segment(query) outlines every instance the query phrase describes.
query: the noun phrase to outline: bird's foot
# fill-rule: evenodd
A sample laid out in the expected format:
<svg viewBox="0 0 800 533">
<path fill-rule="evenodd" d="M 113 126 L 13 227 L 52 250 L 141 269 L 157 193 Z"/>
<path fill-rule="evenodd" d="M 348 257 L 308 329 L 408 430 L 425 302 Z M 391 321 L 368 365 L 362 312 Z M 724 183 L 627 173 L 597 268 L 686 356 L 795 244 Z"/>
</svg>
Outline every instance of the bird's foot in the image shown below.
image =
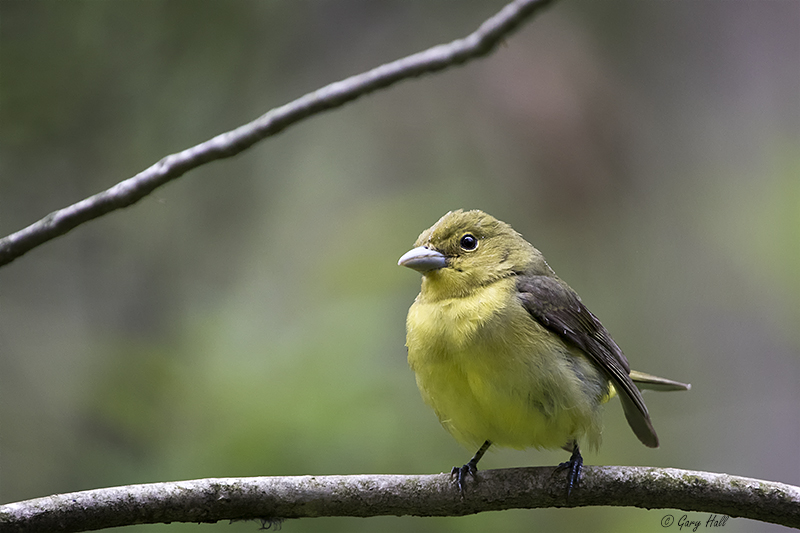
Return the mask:
<svg viewBox="0 0 800 533">
<path fill-rule="evenodd" d="M 457 482 L 462 498 L 464 497 L 466 479 L 469 475 L 477 482 L 477 469 L 476 462 L 470 461 L 469 462 L 460 467 L 453 467 L 451 471 L 451 478 L 454 478 Z"/>
<path fill-rule="evenodd" d="M 477 464 L 491 445 L 490 441 L 486 440 L 472 458 L 464 465 L 460 467 L 454 467 L 451 471 L 451 478 L 456 478 L 462 499 L 464 498 L 465 490 L 465 481 L 468 476 L 472 476 L 473 480 L 477 481 Z"/>
<path fill-rule="evenodd" d="M 567 477 L 566 498 L 568 502 L 571 493 L 574 486 L 578 485 L 581 476 L 583 465 L 583 459 L 576 444 L 573 449 L 572 454 L 568 462 L 564 462 L 559 464 L 554 471 L 554 475 L 567 470 Z"/>
</svg>

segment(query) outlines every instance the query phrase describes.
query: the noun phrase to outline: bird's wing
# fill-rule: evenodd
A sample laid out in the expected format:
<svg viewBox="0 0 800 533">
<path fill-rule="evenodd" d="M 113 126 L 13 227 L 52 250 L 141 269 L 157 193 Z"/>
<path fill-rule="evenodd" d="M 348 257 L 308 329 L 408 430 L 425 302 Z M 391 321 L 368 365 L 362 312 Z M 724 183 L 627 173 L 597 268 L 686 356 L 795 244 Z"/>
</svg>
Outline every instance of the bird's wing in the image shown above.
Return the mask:
<svg viewBox="0 0 800 533">
<path fill-rule="evenodd" d="M 609 376 L 620 395 L 626 419 L 640 441 L 648 447 L 658 447 L 658 439 L 641 394 L 629 376 L 630 368 L 624 355 L 600 321 L 585 307 L 576 293 L 565 284 L 556 278 L 548 276 L 538 276 L 520 275 L 517 280 L 518 295 L 524 307 L 534 319 L 546 328 L 556 334 L 565 342 L 580 349 Z"/>
</svg>

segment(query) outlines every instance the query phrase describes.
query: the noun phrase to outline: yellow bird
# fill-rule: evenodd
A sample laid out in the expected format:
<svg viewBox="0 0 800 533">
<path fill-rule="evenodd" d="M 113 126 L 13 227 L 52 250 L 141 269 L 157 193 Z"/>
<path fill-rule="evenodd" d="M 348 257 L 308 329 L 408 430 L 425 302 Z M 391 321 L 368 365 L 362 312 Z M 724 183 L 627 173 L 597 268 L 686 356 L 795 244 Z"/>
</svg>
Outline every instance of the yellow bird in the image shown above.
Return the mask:
<svg viewBox="0 0 800 533">
<path fill-rule="evenodd" d="M 567 470 L 567 497 L 580 477 L 583 462 L 578 443 L 596 448 L 600 443 L 602 405 L 618 392 L 626 419 L 639 440 L 648 447 L 658 447 L 658 439 L 639 389 L 688 390 L 689 385 L 629 370 L 628 361 L 603 325 L 583 304 L 577 294 L 553 272 L 541 253 L 509 226 L 482 211 L 451 211 L 419 236 L 414 248 L 401 257 L 398 264 L 423 273 L 421 291 L 408 311 L 407 324 L 408 359 L 424 401 L 433 408 L 442 425 L 463 445 L 479 447 L 477 453 L 463 466 L 452 469 L 462 493 L 466 476 L 477 477 L 477 463 L 492 444 L 515 448 L 563 448 L 572 453 L 569 461 L 558 466 Z"/>
</svg>

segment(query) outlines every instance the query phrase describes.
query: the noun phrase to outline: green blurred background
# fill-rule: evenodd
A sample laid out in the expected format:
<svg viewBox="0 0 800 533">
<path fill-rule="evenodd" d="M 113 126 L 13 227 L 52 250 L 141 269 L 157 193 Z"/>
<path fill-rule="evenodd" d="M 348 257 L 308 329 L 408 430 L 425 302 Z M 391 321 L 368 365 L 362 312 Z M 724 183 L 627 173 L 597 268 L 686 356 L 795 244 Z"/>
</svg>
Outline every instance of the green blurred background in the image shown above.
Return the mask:
<svg viewBox="0 0 800 533">
<path fill-rule="evenodd" d="M 650 465 L 705 470 L 800 484 L 800 26 L 800 3 L 793 1 L 570 1 L 557 2 L 483 61 L 398 85 L 300 124 L 232 159 L 208 165 L 163 188 L 133 207 L 93 221 L 0 269 L 0 503 L 112 485 L 225 476 L 440 472 L 469 459 L 423 403 L 405 361 L 404 318 L 421 282 L 418 275 L 395 264 L 420 233 L 451 208 L 480 208 L 511 224 L 544 252 L 550 263 L 605 323 L 635 368 L 692 383 L 692 392 L 646 397 L 663 445 L 656 451 L 642 447 L 626 425 L 616 400 L 607 409 L 604 445 L 586 464 Z M 501 2 L 85 1 L 1 1 L 0 16 L 0 234 L 5 235 L 134 174 L 168 154 L 194 145 L 332 81 L 468 33 L 502 6 Z M 461 518 L 307 519 L 283 523 L 283 531 L 541 531 L 586 529 L 602 532 L 660 531 L 664 510 L 589 508 L 501 512 Z M 556 464 L 567 455 L 533 450 L 491 452 L 482 468 Z M 254 531 L 255 524 L 131 526 L 129 532 Z M 727 522 L 725 531 L 776 531 L 782 528 L 739 519 Z"/>
</svg>

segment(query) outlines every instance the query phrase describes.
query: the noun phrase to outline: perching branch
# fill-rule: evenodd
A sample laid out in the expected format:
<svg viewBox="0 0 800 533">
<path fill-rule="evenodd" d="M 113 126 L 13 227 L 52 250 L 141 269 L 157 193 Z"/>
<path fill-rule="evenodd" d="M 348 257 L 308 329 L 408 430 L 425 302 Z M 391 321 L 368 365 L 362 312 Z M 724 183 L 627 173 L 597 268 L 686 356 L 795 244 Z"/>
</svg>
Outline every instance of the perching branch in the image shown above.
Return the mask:
<svg viewBox="0 0 800 533">
<path fill-rule="evenodd" d="M 463 500 L 448 474 L 430 475 L 371 475 L 223 478 L 126 486 L 57 495 L 0 506 L 0 529 L 4 532 L 79 532 L 135 524 L 181 522 L 214 522 L 222 520 L 261 520 L 271 522 L 292 518 L 334 516 L 370 517 L 383 515 L 454 516 L 509 509 L 578 506 L 631 506 L 653 509 L 659 508 L 712 513 L 719 517 L 741 517 L 800 528 L 800 487 L 778 483 L 714 473 L 646 467 L 593 467 L 585 467 L 581 482 L 566 502 L 563 478 L 550 467 L 519 468 L 481 471 L 477 482 L 469 483 Z M 669 514 L 657 518 L 669 522 Z"/>
<path fill-rule="evenodd" d="M 361 96 L 389 86 L 402 80 L 438 71 L 486 55 L 523 22 L 541 8 L 549 4 L 552 0 L 515 0 L 481 25 L 476 31 L 464 38 L 440 45 L 331 84 L 280 107 L 271 110 L 254 121 L 195 146 L 168 156 L 136 175 L 104 191 L 65 208 L 53 212 L 27 227 L 0 240 L 0 266 L 7 264 L 39 245 L 66 233 L 83 223 L 139 201 L 159 187 L 206 163 L 236 155 L 258 142 L 308 117 L 340 106 Z"/>
</svg>

